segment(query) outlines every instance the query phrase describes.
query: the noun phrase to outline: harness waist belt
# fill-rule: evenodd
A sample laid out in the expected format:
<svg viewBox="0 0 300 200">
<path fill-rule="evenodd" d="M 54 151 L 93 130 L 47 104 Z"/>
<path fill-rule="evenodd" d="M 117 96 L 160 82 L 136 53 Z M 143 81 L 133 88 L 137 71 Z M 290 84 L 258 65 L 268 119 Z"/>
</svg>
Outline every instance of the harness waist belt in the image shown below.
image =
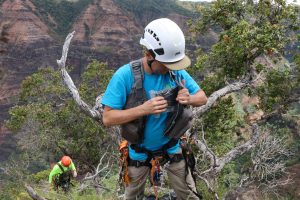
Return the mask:
<svg viewBox="0 0 300 200">
<path fill-rule="evenodd" d="M 133 160 L 129 158 L 128 159 L 128 166 L 140 167 L 144 166 L 152 168 L 150 167 L 152 166 L 150 162 L 146 160 L 147 161 L 143 161 Z M 181 154 L 176 154 L 172 155 L 172 156 L 168 158 L 168 161 L 171 163 L 169 164 L 174 163 L 175 163 L 179 162 L 184 159 L 183 155 Z"/>
</svg>

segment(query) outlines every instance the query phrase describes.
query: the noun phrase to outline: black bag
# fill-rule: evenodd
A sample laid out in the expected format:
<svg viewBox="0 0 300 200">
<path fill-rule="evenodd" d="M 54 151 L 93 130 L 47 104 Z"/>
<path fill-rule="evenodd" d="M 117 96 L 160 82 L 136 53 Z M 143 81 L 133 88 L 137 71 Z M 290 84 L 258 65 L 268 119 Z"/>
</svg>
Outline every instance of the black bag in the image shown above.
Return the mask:
<svg viewBox="0 0 300 200">
<path fill-rule="evenodd" d="M 193 119 L 193 114 L 192 110 L 190 106 L 186 106 L 178 103 L 175 110 L 171 113 L 168 115 L 167 119 L 166 128 L 164 132 L 165 136 L 166 136 L 171 139 L 178 139 L 186 133 L 186 131 L 192 127 Z"/>
<path fill-rule="evenodd" d="M 164 131 L 165 136 L 166 136 L 171 139 L 179 139 L 187 130 L 191 128 L 192 124 L 193 117 L 193 113 L 192 110 L 190 106 L 183 105 L 177 102 L 176 99 L 177 96 L 179 91 L 182 87 L 183 86 L 176 85 L 178 86 L 169 91 L 168 95 L 165 95 L 164 98 L 168 101 L 168 105 L 172 107 L 172 111 L 168 113 L 167 121 L 166 123 L 166 127 Z"/>
</svg>

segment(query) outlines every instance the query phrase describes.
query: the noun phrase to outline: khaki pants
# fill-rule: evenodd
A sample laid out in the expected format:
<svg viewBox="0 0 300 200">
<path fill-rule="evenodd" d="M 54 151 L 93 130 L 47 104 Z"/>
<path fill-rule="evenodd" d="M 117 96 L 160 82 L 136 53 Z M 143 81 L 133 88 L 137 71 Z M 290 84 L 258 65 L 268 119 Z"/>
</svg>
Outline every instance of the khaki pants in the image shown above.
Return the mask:
<svg viewBox="0 0 300 200">
<path fill-rule="evenodd" d="M 200 199 L 187 187 L 187 183 L 193 191 L 196 191 L 194 181 L 191 175 L 190 170 L 186 177 L 185 161 L 183 160 L 177 163 L 175 162 L 166 167 L 168 176 L 170 181 L 170 183 L 176 194 L 178 200 L 196 200 Z M 125 195 L 124 200 L 139 200 L 143 199 L 144 195 L 144 190 L 147 177 L 150 172 L 150 168 L 145 166 L 139 167 L 130 166 L 128 169 L 131 180 L 130 184 L 125 188 Z"/>
</svg>

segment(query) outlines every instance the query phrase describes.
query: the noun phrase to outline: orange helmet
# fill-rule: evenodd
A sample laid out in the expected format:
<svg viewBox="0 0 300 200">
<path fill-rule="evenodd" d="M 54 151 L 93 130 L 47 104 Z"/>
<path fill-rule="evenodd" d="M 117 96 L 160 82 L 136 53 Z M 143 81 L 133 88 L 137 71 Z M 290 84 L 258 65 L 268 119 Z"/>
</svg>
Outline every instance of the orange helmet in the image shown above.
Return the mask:
<svg viewBox="0 0 300 200">
<path fill-rule="evenodd" d="M 61 160 L 62 165 L 66 167 L 68 167 L 71 163 L 71 158 L 68 156 L 63 156 Z"/>
</svg>

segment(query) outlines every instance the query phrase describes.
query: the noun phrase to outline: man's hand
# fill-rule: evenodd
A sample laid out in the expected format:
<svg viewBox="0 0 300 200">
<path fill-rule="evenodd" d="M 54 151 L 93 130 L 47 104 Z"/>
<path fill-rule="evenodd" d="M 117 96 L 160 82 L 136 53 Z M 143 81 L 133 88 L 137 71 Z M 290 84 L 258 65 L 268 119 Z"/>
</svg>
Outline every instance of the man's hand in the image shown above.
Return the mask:
<svg viewBox="0 0 300 200">
<path fill-rule="evenodd" d="M 77 177 L 77 172 L 78 171 L 74 170 L 72 172 L 74 178 Z"/>
<path fill-rule="evenodd" d="M 179 91 L 176 99 L 180 104 L 189 105 L 190 103 L 190 95 L 188 89 L 184 88 L 180 90 Z"/>
<path fill-rule="evenodd" d="M 167 102 L 163 97 L 159 96 L 157 96 L 145 102 L 142 106 L 143 111 L 147 114 L 158 114 L 166 111 L 167 106 Z"/>
</svg>

